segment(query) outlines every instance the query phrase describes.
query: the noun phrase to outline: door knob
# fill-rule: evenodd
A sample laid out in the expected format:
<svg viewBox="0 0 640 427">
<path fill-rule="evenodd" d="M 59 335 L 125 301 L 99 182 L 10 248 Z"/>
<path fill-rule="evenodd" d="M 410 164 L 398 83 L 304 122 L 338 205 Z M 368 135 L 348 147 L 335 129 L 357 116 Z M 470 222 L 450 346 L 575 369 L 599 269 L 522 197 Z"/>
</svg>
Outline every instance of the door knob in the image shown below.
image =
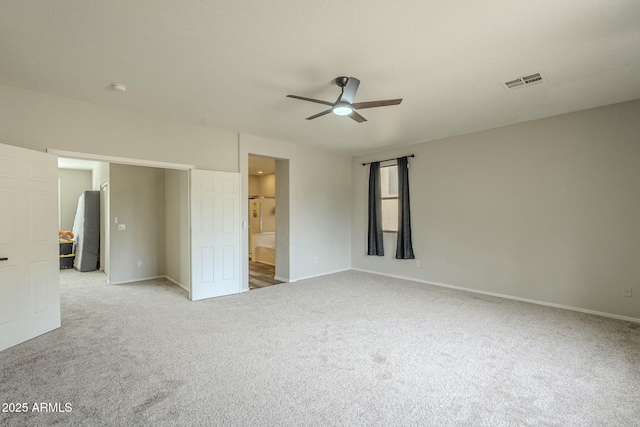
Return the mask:
<svg viewBox="0 0 640 427">
<path fill-rule="evenodd" d="M 8 261 L 8 258 L 6 257 L 2 257 L 1 259 L 0 257 L 0 261 Z"/>
</svg>

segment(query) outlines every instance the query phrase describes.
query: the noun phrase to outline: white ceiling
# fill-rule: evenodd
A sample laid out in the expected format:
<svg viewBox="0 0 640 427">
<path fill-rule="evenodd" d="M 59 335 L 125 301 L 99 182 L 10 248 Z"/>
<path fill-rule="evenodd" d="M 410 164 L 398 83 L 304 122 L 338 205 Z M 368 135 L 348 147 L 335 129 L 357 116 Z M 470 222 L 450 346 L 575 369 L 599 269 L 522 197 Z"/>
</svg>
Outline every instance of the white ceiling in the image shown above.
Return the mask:
<svg viewBox="0 0 640 427">
<path fill-rule="evenodd" d="M 312 146 L 350 155 L 490 128 L 640 98 L 640 0 L 540 0 L 536 1 L 418 0 L 326 0 L 314 2 L 286 0 L 254 1 L 191 0 L 176 2 L 145 0 L 3 0 L 0 4 L 0 83 L 236 132 L 246 133 Z M 284 97 L 290 93 L 334 102 L 340 92 L 332 80 L 339 75 L 355 76 L 362 81 L 355 102 L 403 97 L 402 105 L 359 111 L 369 121 L 362 124 L 330 114 L 308 122 L 305 118 L 323 110 L 324 106 Z M 541 71 L 547 82 L 509 93 L 500 82 Z M 110 89 L 111 82 L 121 82 L 129 87 L 125 94 Z"/>
</svg>

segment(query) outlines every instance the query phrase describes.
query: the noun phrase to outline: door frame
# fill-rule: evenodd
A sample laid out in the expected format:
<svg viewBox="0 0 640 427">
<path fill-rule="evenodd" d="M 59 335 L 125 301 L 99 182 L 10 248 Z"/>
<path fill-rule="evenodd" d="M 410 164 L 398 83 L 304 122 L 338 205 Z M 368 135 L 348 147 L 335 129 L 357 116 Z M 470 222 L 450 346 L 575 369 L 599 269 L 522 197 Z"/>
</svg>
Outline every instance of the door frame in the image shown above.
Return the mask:
<svg viewBox="0 0 640 427">
<path fill-rule="evenodd" d="M 47 153 L 53 154 L 59 157 L 74 159 L 94 161 L 111 164 L 111 163 L 135 166 L 150 167 L 164 169 L 184 170 L 189 171 L 195 169 L 195 165 L 164 162 L 150 160 L 129 158 L 68 151 L 53 149 L 47 149 Z M 109 260 L 111 247 L 109 230 L 111 221 L 108 209 L 105 213 L 107 220 L 105 227 L 105 232 L 107 239 L 105 243 L 105 247 L 107 251 L 105 255 L 106 264 L 105 273 L 110 284 L 110 264 Z M 189 222 L 188 227 L 191 228 L 191 219 L 189 216 L 188 220 Z M 100 183 L 101 188 L 105 183 Z M 110 197 L 110 192 L 107 196 Z"/>
<path fill-rule="evenodd" d="M 107 180 L 100 184 L 100 190 L 101 206 L 100 210 L 101 214 L 101 222 L 100 226 L 101 232 L 101 240 L 100 249 L 101 259 L 100 266 L 102 270 L 107 276 L 107 280 L 109 280 L 108 276 L 109 272 L 109 263 L 110 239 L 106 237 L 110 235 L 110 221 L 109 204 L 110 198 L 109 189 L 110 187 L 108 178 Z"/>
<path fill-rule="evenodd" d="M 47 153 L 55 154 L 59 157 L 87 160 L 109 163 L 116 163 L 128 165 L 152 167 L 158 168 L 171 169 L 186 170 L 195 169 L 194 165 L 164 162 L 150 160 L 129 158 L 113 156 L 101 155 L 86 153 L 66 151 L 55 149 L 47 149 Z"/>
<path fill-rule="evenodd" d="M 241 146 L 239 166 L 242 183 L 242 200 L 248 201 L 249 173 L 248 167 L 249 157 L 260 157 L 273 159 L 276 163 L 275 168 L 276 177 L 275 181 L 276 216 L 276 266 L 275 279 L 284 282 L 294 282 L 291 259 L 292 249 L 291 245 L 292 225 L 291 219 L 293 186 L 291 169 L 293 161 L 289 154 L 276 151 L 263 151 L 255 147 Z M 242 247 L 242 292 L 249 291 L 249 203 L 241 203 L 242 212 L 241 217 L 243 226 Z"/>
</svg>

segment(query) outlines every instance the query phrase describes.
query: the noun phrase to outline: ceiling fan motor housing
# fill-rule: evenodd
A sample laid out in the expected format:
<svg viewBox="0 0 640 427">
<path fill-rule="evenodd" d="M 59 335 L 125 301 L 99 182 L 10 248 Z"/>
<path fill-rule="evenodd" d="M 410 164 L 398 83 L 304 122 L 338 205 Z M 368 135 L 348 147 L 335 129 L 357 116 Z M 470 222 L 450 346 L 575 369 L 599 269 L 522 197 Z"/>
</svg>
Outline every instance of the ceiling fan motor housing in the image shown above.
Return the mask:
<svg viewBox="0 0 640 427">
<path fill-rule="evenodd" d="M 338 76 L 335 80 L 336 85 L 342 88 L 345 87 L 349 78 L 345 76 L 340 76 L 339 78 Z"/>
</svg>

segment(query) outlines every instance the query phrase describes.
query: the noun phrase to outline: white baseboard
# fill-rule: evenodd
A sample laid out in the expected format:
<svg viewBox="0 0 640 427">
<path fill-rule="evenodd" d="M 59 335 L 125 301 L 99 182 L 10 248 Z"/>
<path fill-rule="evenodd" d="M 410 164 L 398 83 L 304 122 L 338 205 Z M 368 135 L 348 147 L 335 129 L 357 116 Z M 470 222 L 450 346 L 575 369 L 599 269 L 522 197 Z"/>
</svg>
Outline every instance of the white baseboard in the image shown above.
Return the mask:
<svg viewBox="0 0 640 427">
<path fill-rule="evenodd" d="M 636 323 L 640 323 L 640 318 L 635 318 L 597 311 L 576 307 L 563 305 L 549 302 L 518 297 L 510 295 L 491 292 L 457 286 L 441 283 L 428 281 L 404 276 L 388 274 L 379 272 L 356 268 L 352 268 L 351 270 L 400 279 L 432 285 L 442 287 L 497 297 L 524 302 L 568 310 L 590 314 L 627 321 Z"/>
<path fill-rule="evenodd" d="M 277 276 L 274 276 L 274 279 L 279 281 L 287 283 L 291 281 L 288 279 Z"/>
<path fill-rule="evenodd" d="M 159 275 L 161 276 L 152 276 L 143 278 L 139 278 L 134 280 L 130 280 L 118 282 L 109 282 L 109 284 L 116 285 L 131 283 L 134 283 L 148 280 L 161 279 L 166 278 L 166 276 Z"/>
<path fill-rule="evenodd" d="M 188 292 L 189 292 L 189 288 L 182 284 L 181 282 L 177 281 L 170 277 L 165 275 L 164 278 L 176 285 Z"/>
<path fill-rule="evenodd" d="M 181 283 L 168 276 L 164 275 L 157 275 L 159 276 L 154 276 L 143 278 L 128 281 L 116 282 L 109 282 L 109 284 L 116 285 L 124 284 L 135 283 L 143 281 L 158 279 L 165 279 L 177 286 L 178 286 L 188 292 L 190 290 Z"/>
<path fill-rule="evenodd" d="M 292 283 L 302 280 L 304 280 L 319 277 L 326 276 L 326 275 L 338 273 L 346 271 L 353 270 L 350 268 L 345 268 L 347 269 L 342 269 L 334 271 L 319 274 L 315 275 L 307 276 L 288 281 Z"/>
</svg>

